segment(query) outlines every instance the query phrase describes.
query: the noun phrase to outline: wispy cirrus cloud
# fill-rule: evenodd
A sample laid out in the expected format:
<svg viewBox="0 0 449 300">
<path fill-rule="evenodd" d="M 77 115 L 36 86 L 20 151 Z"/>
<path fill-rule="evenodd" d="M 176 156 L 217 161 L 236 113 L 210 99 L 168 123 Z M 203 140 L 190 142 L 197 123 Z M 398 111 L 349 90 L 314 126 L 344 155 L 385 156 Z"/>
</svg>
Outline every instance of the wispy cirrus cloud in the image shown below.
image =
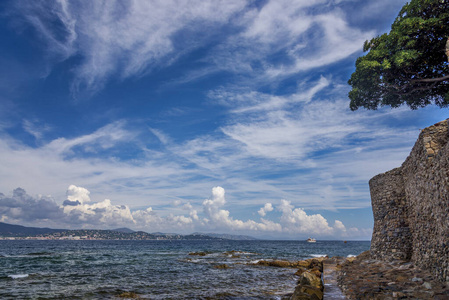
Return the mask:
<svg viewBox="0 0 449 300">
<path fill-rule="evenodd" d="M 157 66 L 170 64 L 181 53 L 187 53 L 199 46 L 199 41 L 213 34 L 213 28 L 227 23 L 233 15 L 245 8 L 247 1 L 198 1 L 190 2 L 173 0 L 165 1 L 71 1 L 61 0 L 56 2 L 37 1 L 16 3 L 17 15 L 33 27 L 51 52 L 62 61 L 78 54 L 82 57 L 81 61 L 74 69 L 73 92 L 82 91 L 95 92 L 103 88 L 104 84 L 113 75 L 123 79 L 134 76 L 140 76 Z M 183 40 L 177 37 L 184 31 L 202 31 L 202 37 L 196 40 Z"/>
<path fill-rule="evenodd" d="M 61 0 L 55 2 L 37 1 L 16 3 L 17 25 L 22 20 L 33 27 L 50 53 L 49 62 L 77 58 L 73 68 L 72 91 L 92 94 L 102 89 L 106 83 L 113 78 L 121 80 L 131 77 L 140 77 L 158 68 L 165 67 L 196 50 L 212 43 L 211 50 L 197 60 L 203 63 L 181 75 L 179 83 L 203 78 L 207 74 L 225 70 L 234 75 L 250 78 L 252 82 L 265 82 L 314 68 L 334 63 L 359 51 L 363 41 L 374 35 L 372 31 L 364 32 L 347 24 L 346 17 L 339 8 L 340 2 L 324 0 L 314 1 L 269 1 L 255 5 L 249 1 L 197 1 L 189 2 L 172 0 L 168 1 L 75 1 Z M 217 31 L 222 33 L 220 40 L 213 37 Z M 183 38 L 184 34 L 194 35 L 194 39 Z M 276 59 L 281 53 L 284 58 L 280 60 Z"/>
<path fill-rule="evenodd" d="M 241 33 L 229 37 L 217 47 L 209 59 L 219 68 L 232 73 L 242 75 L 237 79 L 248 78 L 244 81 L 247 85 L 254 86 L 280 81 L 291 76 L 297 76 L 309 70 L 334 64 L 360 51 L 364 41 L 374 36 L 375 31 L 364 31 L 351 26 L 347 21 L 347 17 L 338 6 L 345 1 L 323 1 L 269 1 L 259 9 L 249 10 L 241 21 Z"/>
<path fill-rule="evenodd" d="M 268 111 L 273 111 L 285 109 L 302 103 L 307 103 L 311 101 L 318 92 L 329 86 L 330 82 L 327 78 L 321 76 L 317 82 L 309 83 L 312 87 L 307 87 L 296 93 L 285 95 L 275 95 L 263 93 L 255 91 L 250 91 L 240 90 L 236 91 L 224 89 L 220 89 L 209 92 L 209 97 L 214 100 L 219 104 L 231 108 L 230 112 L 235 114 L 254 113 L 262 113 Z"/>
</svg>

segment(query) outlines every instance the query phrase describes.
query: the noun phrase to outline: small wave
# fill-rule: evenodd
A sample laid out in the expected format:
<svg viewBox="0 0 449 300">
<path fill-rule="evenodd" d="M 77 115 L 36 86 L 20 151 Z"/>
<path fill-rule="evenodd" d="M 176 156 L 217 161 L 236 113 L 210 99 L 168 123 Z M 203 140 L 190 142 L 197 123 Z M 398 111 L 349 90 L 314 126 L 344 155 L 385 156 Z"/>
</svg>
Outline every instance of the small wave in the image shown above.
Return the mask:
<svg viewBox="0 0 449 300">
<path fill-rule="evenodd" d="M 347 257 L 349 258 L 354 257 L 358 256 L 357 255 L 349 254 Z"/>
<path fill-rule="evenodd" d="M 254 261 L 250 261 L 249 264 L 256 264 L 260 262 L 262 260 L 252 260 Z"/>
<path fill-rule="evenodd" d="M 317 258 L 321 257 L 325 257 L 328 255 L 324 254 L 311 254 L 310 256 Z"/>
<path fill-rule="evenodd" d="M 248 252 L 242 251 L 243 252 L 239 252 L 239 254 L 244 255 L 259 255 L 259 253 L 252 252 Z"/>
<path fill-rule="evenodd" d="M 180 260 L 179 261 L 191 263 L 198 263 L 202 261 L 201 259 L 194 259 L 189 258 Z"/>
<path fill-rule="evenodd" d="M 259 253 L 251 252 L 236 250 L 233 250 L 229 251 L 223 252 L 223 254 L 228 255 L 259 255 Z"/>
<path fill-rule="evenodd" d="M 29 276 L 29 274 L 16 274 L 12 275 L 8 275 L 8 277 L 14 279 L 18 279 L 25 278 Z"/>
</svg>

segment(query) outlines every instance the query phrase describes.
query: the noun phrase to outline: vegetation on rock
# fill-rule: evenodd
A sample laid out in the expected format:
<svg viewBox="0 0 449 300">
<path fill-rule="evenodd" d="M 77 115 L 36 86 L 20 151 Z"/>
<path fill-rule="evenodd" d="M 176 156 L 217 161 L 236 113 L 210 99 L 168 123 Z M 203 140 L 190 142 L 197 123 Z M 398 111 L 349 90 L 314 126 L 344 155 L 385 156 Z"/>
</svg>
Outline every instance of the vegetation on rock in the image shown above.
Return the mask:
<svg viewBox="0 0 449 300">
<path fill-rule="evenodd" d="M 374 110 L 381 106 L 399 107 L 404 104 L 408 105 L 411 109 L 416 109 L 433 103 L 440 107 L 448 107 L 449 101 L 449 0 L 413 0 L 404 5 L 391 27 L 391 31 L 365 42 L 363 49 L 367 54 L 357 59 L 355 71 L 348 82 L 353 87 L 349 94 L 351 110 L 356 110 L 361 107 Z"/>
</svg>

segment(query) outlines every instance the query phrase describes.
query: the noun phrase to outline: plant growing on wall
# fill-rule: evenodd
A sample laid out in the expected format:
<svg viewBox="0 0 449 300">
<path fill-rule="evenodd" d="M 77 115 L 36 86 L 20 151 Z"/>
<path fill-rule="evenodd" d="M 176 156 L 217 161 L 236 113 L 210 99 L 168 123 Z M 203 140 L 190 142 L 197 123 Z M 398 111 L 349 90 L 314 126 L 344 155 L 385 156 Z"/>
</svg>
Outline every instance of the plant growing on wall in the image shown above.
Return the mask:
<svg viewBox="0 0 449 300">
<path fill-rule="evenodd" d="M 449 0 L 413 0 L 404 5 L 391 27 L 391 31 L 365 42 L 363 49 L 367 54 L 357 59 L 355 71 L 348 82 L 353 87 L 349 93 L 350 103 L 350 109 L 354 111 L 361 107 L 368 109 L 376 109 L 380 106 L 398 107 L 404 104 L 408 105 L 411 109 L 416 109 L 432 103 L 445 108 L 449 105 Z"/>
</svg>

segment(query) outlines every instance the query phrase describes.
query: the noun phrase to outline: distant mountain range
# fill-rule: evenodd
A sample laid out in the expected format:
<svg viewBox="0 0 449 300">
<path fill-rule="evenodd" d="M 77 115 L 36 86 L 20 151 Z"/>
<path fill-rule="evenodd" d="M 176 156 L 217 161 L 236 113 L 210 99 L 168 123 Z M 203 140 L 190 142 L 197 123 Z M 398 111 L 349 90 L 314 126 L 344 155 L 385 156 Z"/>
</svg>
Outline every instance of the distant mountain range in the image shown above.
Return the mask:
<svg viewBox="0 0 449 300">
<path fill-rule="evenodd" d="M 0 237 L 6 238 L 10 238 L 14 237 L 19 238 L 34 238 L 36 237 L 48 239 L 96 239 L 119 240 L 155 240 L 159 239 L 166 240 L 187 240 L 197 239 L 237 240 L 257 240 L 251 236 L 237 235 L 221 234 L 209 233 L 195 233 L 187 235 L 183 235 L 174 233 L 162 233 L 158 232 L 154 233 L 148 233 L 141 231 L 135 231 L 128 228 L 120 228 L 109 230 L 87 229 L 72 230 L 64 229 L 39 228 L 35 227 L 29 227 L 4 223 L 0 221 Z"/>
</svg>

